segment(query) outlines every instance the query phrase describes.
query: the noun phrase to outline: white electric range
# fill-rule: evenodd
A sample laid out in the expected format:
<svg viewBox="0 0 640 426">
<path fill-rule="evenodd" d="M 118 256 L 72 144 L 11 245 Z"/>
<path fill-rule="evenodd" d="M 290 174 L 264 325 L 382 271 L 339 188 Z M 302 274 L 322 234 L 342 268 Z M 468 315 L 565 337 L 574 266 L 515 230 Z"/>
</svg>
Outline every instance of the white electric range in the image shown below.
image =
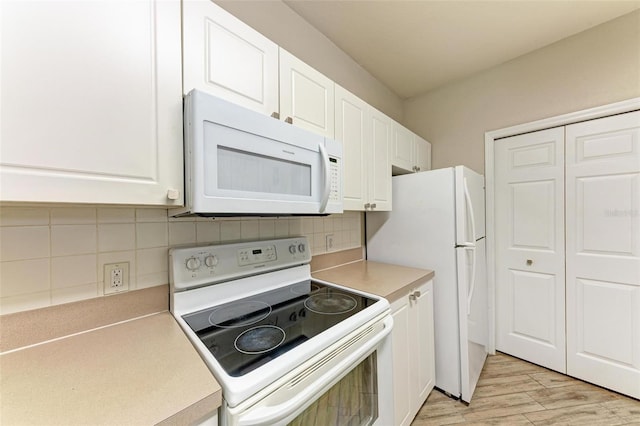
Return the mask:
<svg viewBox="0 0 640 426">
<path fill-rule="evenodd" d="M 316 424 L 389 425 L 393 420 L 392 371 L 390 332 L 393 324 L 387 301 L 382 298 L 311 278 L 309 262 L 311 257 L 306 237 L 170 249 L 171 311 L 222 387 L 223 403 L 219 414 L 221 425 L 255 425 Z M 336 398 L 340 393 L 351 396 Z"/>
</svg>

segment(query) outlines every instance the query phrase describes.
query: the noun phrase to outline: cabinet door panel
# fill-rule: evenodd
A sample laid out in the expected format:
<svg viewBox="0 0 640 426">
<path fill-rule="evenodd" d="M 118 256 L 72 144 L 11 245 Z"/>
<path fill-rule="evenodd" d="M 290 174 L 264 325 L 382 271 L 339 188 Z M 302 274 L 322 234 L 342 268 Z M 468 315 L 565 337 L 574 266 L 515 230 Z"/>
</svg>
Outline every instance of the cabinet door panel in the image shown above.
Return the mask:
<svg viewBox="0 0 640 426">
<path fill-rule="evenodd" d="M 180 56 L 180 5 L 178 1 L 143 1 L 131 3 L 106 1 L 70 2 L 3 2 L 1 16 L 2 42 L 1 145 L 2 201 L 152 204 L 166 205 L 182 204 L 182 197 L 172 200 L 167 198 L 167 189 L 182 190 L 182 122 Z"/>
<path fill-rule="evenodd" d="M 414 351 L 418 358 L 416 365 L 418 386 L 417 391 L 414 396 L 415 400 L 415 407 L 420 408 L 435 385 L 435 362 L 434 339 L 433 282 L 430 281 L 417 289 L 420 293 L 414 305 L 415 316 L 414 321 L 417 333 L 417 350 Z"/>
<path fill-rule="evenodd" d="M 185 94 L 194 89 L 202 90 L 246 107 L 269 115 L 279 111 L 278 100 L 278 46 L 209 0 L 191 0 L 183 2 L 183 89 Z"/>
<path fill-rule="evenodd" d="M 415 137 L 416 161 L 416 166 L 420 169 L 417 171 L 424 171 L 431 170 L 431 144 L 427 141 L 417 136 Z"/>
<path fill-rule="evenodd" d="M 371 134 L 370 145 L 364 147 L 365 151 L 369 154 L 368 165 L 369 197 L 371 201 L 375 206 L 375 211 L 390 211 L 392 208 L 392 175 L 390 158 L 391 146 L 391 119 L 371 107 L 370 124 Z"/>
<path fill-rule="evenodd" d="M 409 173 L 414 172 L 415 160 L 414 155 L 414 134 L 404 127 L 394 122 L 393 127 L 392 153 L 391 160 L 392 165 L 399 172 Z"/>
<path fill-rule="evenodd" d="M 391 308 L 394 324 L 392 339 L 393 347 L 394 413 L 394 424 L 400 426 L 410 424 L 413 418 L 412 406 L 415 398 L 412 387 L 415 372 L 412 371 L 410 362 L 411 352 L 414 352 L 416 343 L 411 332 L 414 327 L 411 323 L 410 311 L 408 301 L 408 295 L 394 302 Z"/>
<path fill-rule="evenodd" d="M 343 144 L 343 170 L 344 174 L 343 209 L 348 210 L 364 210 L 364 204 L 368 202 L 367 185 L 366 142 L 368 141 L 367 114 L 368 105 L 341 87 L 336 86 L 336 119 L 335 123 L 336 131 L 335 138 Z"/>
<path fill-rule="evenodd" d="M 279 49 L 280 55 L 280 115 L 281 119 L 291 118 L 294 125 L 301 127 L 330 138 L 334 139 L 334 83 L 329 79 L 283 49 Z"/>
<path fill-rule="evenodd" d="M 567 372 L 571 375 L 640 399 L 640 111 L 620 115 L 567 126 L 566 201 L 567 233 Z"/>
</svg>

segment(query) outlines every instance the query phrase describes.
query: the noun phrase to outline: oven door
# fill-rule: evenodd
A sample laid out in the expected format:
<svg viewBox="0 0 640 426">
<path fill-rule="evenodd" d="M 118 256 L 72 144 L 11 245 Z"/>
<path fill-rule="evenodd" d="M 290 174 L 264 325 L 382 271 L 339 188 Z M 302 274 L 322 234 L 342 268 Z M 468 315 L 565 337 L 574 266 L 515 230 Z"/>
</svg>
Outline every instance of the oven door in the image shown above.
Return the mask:
<svg viewBox="0 0 640 426">
<path fill-rule="evenodd" d="M 187 197 L 193 213 L 206 214 L 312 214 L 341 213 L 341 145 L 337 142 L 198 91 L 193 91 L 187 96 L 185 108 L 186 144 Z"/>
<path fill-rule="evenodd" d="M 223 401 L 221 413 L 221 426 L 294 425 L 388 425 L 393 422 L 392 361 L 390 334 L 393 323 L 391 315 L 385 315 L 352 333 L 236 407 L 227 407 Z"/>
</svg>

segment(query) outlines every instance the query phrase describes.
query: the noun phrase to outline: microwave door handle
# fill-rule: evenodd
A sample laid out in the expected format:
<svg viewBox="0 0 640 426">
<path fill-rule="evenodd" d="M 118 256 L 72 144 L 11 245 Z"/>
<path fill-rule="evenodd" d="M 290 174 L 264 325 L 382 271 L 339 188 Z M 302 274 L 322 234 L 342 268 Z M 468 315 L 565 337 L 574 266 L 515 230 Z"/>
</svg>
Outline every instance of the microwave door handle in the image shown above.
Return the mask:
<svg viewBox="0 0 640 426">
<path fill-rule="evenodd" d="M 321 143 L 318 145 L 320 154 L 321 154 L 325 180 L 324 185 L 324 191 L 321 203 L 319 209 L 319 213 L 324 213 L 326 207 L 329 200 L 331 188 L 331 183 L 330 166 L 329 157 L 323 144 Z"/>
</svg>

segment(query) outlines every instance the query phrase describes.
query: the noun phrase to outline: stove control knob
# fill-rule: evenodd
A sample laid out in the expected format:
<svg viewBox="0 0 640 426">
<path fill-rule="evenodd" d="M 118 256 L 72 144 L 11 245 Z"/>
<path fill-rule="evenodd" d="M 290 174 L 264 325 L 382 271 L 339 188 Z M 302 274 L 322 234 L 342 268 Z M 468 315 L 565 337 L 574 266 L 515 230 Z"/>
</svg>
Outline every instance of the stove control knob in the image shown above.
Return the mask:
<svg viewBox="0 0 640 426">
<path fill-rule="evenodd" d="M 218 258 L 214 255 L 208 255 L 205 259 L 204 261 L 206 266 L 209 267 L 215 267 L 218 263 Z"/>
<path fill-rule="evenodd" d="M 306 249 L 306 248 L 304 244 L 300 243 L 298 246 L 298 250 L 300 253 L 304 253 Z"/>
<path fill-rule="evenodd" d="M 295 244 L 293 244 L 289 246 L 289 251 L 291 254 L 295 254 L 296 252 L 296 248 Z"/>
<path fill-rule="evenodd" d="M 200 266 L 201 263 L 199 259 L 195 257 L 190 257 L 192 258 L 188 258 L 186 262 L 186 266 L 188 270 L 193 271 L 197 270 Z"/>
</svg>

